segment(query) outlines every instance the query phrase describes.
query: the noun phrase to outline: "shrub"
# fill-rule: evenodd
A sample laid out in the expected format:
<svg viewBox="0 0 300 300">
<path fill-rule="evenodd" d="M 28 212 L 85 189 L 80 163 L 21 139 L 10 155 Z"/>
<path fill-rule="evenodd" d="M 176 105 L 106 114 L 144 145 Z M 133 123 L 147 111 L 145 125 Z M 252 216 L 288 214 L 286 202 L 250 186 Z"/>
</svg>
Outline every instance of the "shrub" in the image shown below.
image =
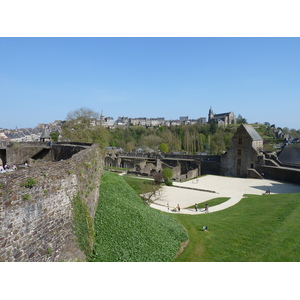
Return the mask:
<svg viewBox="0 0 300 300">
<path fill-rule="evenodd" d="M 168 186 L 172 186 L 173 184 L 173 183 L 170 179 L 166 179 L 168 180 L 165 180 L 165 184 Z"/>
<path fill-rule="evenodd" d="M 29 200 L 30 199 L 30 195 L 28 194 L 24 194 L 22 198 L 24 199 L 22 200 Z"/>
<path fill-rule="evenodd" d="M 32 179 L 34 178 L 29 178 L 25 184 L 26 189 L 27 188 L 31 188 L 36 184 L 36 180 Z"/>
<path fill-rule="evenodd" d="M 172 169 L 167 167 L 168 168 L 164 168 L 162 171 L 163 177 L 165 180 L 168 180 L 172 178 L 173 176 L 173 171 Z"/>
</svg>

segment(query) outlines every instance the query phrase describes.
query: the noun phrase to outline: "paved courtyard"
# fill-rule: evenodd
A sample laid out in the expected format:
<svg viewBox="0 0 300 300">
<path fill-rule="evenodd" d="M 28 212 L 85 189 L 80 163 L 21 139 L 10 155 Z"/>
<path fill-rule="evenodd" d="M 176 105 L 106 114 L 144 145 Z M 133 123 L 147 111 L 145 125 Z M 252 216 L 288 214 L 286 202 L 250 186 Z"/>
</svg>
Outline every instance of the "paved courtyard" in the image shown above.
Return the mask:
<svg viewBox="0 0 300 300">
<path fill-rule="evenodd" d="M 155 202 L 151 207 L 171 213 L 171 210 L 179 204 L 181 208 L 180 213 L 191 214 L 200 214 L 205 212 L 202 211 L 195 212 L 195 209 L 188 209 L 188 207 L 192 206 L 196 203 L 202 203 L 214 198 L 225 197 L 229 197 L 229 200 L 221 204 L 209 208 L 210 213 L 227 208 L 237 203 L 242 199 L 244 194 L 253 194 L 260 195 L 264 193 L 269 189 L 271 194 L 286 193 L 300 193 L 300 185 L 291 184 L 282 182 L 264 179 L 236 178 L 211 175 L 207 175 L 200 178 L 181 183 L 177 182 L 173 182 L 173 187 L 163 186 L 157 194 Z M 169 204 L 169 210 L 166 208 Z"/>
</svg>

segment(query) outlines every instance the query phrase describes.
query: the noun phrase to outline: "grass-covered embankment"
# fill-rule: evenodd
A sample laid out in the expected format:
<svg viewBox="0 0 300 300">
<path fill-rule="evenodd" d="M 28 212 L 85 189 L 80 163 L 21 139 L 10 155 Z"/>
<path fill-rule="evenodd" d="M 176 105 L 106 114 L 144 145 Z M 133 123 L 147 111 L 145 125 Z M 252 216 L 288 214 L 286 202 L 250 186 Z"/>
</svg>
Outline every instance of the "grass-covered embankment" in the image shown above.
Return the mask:
<svg viewBox="0 0 300 300">
<path fill-rule="evenodd" d="M 100 192 L 100 199 L 95 218 L 95 239 L 93 253 L 89 260 L 94 261 L 116 262 L 121 261 L 143 262 L 146 261 L 158 262 L 163 261 L 172 261 L 180 247 L 180 243 L 188 239 L 187 234 L 179 223 L 170 216 L 159 211 L 153 209 L 144 203 L 136 192 L 127 184 L 123 178 L 116 174 L 105 172 L 101 179 Z"/>
<path fill-rule="evenodd" d="M 300 239 L 299 235 L 300 221 L 300 194 L 279 194 L 277 195 L 250 195 L 235 205 L 225 210 L 213 213 L 197 215 L 190 215 L 176 214 L 172 215 L 184 225 L 188 232 L 190 241 L 188 245 L 176 261 L 212 261 L 219 262 L 223 261 L 234 262 L 248 261 L 257 262 L 266 262 L 275 261 L 292 262 L 300 261 Z M 203 225 L 208 226 L 208 231 L 202 231 Z"/>
</svg>

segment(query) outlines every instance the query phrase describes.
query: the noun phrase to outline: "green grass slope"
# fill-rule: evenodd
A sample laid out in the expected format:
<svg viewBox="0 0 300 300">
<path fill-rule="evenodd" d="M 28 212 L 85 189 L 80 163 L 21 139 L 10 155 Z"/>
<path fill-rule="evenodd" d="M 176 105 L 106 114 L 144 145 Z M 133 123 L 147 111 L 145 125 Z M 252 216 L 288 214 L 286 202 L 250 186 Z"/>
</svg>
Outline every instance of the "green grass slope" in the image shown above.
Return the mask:
<svg viewBox="0 0 300 300">
<path fill-rule="evenodd" d="M 105 172 L 101 180 L 100 191 L 100 199 L 95 218 L 95 240 L 93 252 L 89 260 L 92 261 L 117 262 L 121 261 L 140 262 L 153 261 L 151 262 L 172 261 L 180 247 L 180 243 L 188 239 L 187 234 L 179 223 L 170 216 L 147 206 L 133 189 L 127 184 L 123 178 L 116 174 Z"/>
<path fill-rule="evenodd" d="M 300 223 L 300 194 L 280 194 L 276 195 L 265 195 L 261 196 L 251 195 L 243 199 L 237 204 L 225 210 L 213 213 L 199 215 L 193 216 L 176 214 L 172 215 L 181 222 L 188 232 L 190 241 L 188 245 L 176 261 L 211 261 L 220 262 L 224 261 L 233 262 L 244 262 L 248 261 L 257 262 L 296 262 L 300 261 L 300 237 L 299 233 Z M 208 231 L 202 231 L 203 225 L 208 226 Z"/>
</svg>

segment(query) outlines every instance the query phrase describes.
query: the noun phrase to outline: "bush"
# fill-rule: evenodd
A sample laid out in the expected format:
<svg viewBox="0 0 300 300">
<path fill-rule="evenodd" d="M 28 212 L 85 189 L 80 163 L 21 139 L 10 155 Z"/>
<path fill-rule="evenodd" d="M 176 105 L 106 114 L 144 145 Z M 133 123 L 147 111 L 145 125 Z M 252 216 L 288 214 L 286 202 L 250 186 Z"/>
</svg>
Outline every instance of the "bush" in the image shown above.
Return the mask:
<svg viewBox="0 0 300 300">
<path fill-rule="evenodd" d="M 28 188 L 32 188 L 36 183 L 36 182 L 33 178 L 29 178 L 25 184 L 25 187 Z"/>
<path fill-rule="evenodd" d="M 173 176 L 173 171 L 172 169 L 167 167 L 168 168 L 164 168 L 162 171 L 163 177 L 165 180 L 168 180 L 172 178 Z"/>
<path fill-rule="evenodd" d="M 165 184 L 168 186 L 172 186 L 173 184 L 173 182 L 171 180 L 167 179 L 166 181 L 165 179 Z"/>
</svg>

